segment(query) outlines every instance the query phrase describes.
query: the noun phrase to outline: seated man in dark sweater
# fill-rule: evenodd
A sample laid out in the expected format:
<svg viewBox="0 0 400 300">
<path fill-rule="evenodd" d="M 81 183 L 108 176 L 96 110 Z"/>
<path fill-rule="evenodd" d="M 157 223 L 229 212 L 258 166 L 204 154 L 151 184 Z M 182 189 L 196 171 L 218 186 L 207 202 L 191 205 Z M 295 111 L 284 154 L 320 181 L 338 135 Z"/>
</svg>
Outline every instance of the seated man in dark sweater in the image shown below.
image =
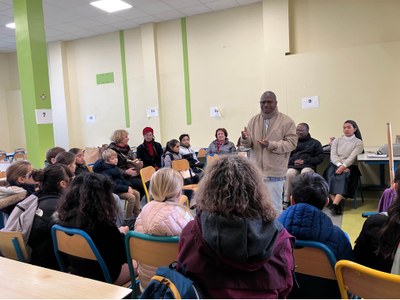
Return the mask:
<svg viewBox="0 0 400 300">
<path fill-rule="evenodd" d="M 323 148 L 320 142 L 312 137 L 309 133 L 309 125 L 306 123 L 299 123 L 296 129 L 296 133 L 298 137 L 298 142 L 296 148 L 291 152 L 288 164 L 288 170 L 286 175 L 286 179 L 284 189 L 284 195 L 283 206 L 285 210 L 290 204 L 289 198 L 291 194 L 292 183 L 295 177 L 301 173 L 310 172 L 314 172 L 319 164 L 323 162 L 324 157 Z"/>
</svg>

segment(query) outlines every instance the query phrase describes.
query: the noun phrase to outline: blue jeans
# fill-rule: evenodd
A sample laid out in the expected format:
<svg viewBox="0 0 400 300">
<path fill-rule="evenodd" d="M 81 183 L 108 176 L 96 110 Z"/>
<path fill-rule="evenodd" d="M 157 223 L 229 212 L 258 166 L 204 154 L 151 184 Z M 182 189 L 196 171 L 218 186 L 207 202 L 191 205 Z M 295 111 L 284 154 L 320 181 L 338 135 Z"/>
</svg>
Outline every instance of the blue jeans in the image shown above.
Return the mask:
<svg viewBox="0 0 400 300">
<path fill-rule="evenodd" d="M 263 177 L 263 180 L 267 187 L 267 189 L 271 197 L 271 199 L 276 210 L 279 216 L 282 212 L 283 208 L 282 204 L 283 198 L 283 190 L 286 177 L 270 177 L 266 176 L 268 177 Z"/>
</svg>

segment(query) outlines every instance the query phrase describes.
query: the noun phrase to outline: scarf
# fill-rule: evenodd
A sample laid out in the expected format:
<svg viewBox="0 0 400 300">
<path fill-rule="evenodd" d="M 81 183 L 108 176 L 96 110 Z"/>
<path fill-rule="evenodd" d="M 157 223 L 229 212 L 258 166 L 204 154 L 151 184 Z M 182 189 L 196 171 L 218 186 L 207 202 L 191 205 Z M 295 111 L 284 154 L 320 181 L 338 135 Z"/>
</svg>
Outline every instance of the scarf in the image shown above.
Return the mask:
<svg viewBox="0 0 400 300">
<path fill-rule="evenodd" d="M 153 144 L 154 141 L 153 140 L 150 142 L 144 141 L 144 143 L 148 152 L 150 157 L 154 157 L 155 156 Z"/>
<path fill-rule="evenodd" d="M 276 106 L 276 109 L 270 113 L 268 114 L 264 114 L 261 110 L 261 115 L 262 115 L 264 120 L 268 119 L 268 120 L 272 118 L 278 114 L 278 109 Z"/>
<path fill-rule="evenodd" d="M 226 142 L 226 140 L 222 141 L 219 141 L 217 138 L 217 151 L 219 154 L 221 146 Z"/>
</svg>

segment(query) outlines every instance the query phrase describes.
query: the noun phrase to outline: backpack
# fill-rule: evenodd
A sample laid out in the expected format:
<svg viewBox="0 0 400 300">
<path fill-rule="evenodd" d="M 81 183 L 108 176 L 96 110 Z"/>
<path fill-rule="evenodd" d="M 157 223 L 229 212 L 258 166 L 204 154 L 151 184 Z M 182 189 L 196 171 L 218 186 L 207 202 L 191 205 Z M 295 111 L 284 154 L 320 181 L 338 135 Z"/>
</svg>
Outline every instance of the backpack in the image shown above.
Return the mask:
<svg viewBox="0 0 400 300">
<path fill-rule="evenodd" d="M 40 214 L 41 210 L 38 207 L 38 197 L 32 194 L 28 197 L 22 201 L 18 203 L 12 211 L 6 222 L 5 227 L 0 231 L 18 231 L 22 233 L 25 245 L 27 246 L 28 252 L 30 252 L 27 244 L 30 234 L 33 223 L 34 218 L 36 214 Z"/>
<path fill-rule="evenodd" d="M 181 266 L 181 271 L 177 271 L 177 262 L 171 264 L 167 267 L 159 267 L 146 288 L 143 292 L 140 297 L 142 299 L 200 299 L 204 298 L 203 294 L 195 283 L 189 278 L 185 275 L 183 270 Z"/>
</svg>

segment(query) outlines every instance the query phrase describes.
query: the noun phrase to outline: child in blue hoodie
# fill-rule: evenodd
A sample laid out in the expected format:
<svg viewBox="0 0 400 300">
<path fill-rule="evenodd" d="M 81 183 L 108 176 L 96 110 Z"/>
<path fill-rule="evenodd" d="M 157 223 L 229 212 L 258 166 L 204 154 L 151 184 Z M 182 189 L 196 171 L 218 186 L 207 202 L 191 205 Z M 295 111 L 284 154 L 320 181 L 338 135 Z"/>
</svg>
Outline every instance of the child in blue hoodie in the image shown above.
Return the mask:
<svg viewBox="0 0 400 300">
<path fill-rule="evenodd" d="M 352 248 L 349 240 L 345 232 L 333 224 L 329 216 L 325 214 L 322 210 L 329 202 L 328 185 L 324 178 L 318 174 L 313 172 L 306 172 L 295 177 L 292 187 L 292 192 L 290 199 L 292 205 L 283 212 L 278 219 L 290 234 L 301 240 L 317 241 L 326 245 L 333 253 L 337 260 L 344 259 L 353 260 Z M 316 278 L 312 279 L 302 274 L 296 274 L 299 284 L 299 288 L 294 287 L 289 297 L 294 298 L 335 298 L 340 297 L 340 295 L 336 281 L 330 283 L 317 281 L 316 279 L 324 281 L 324 279 Z M 314 288 L 308 288 L 307 282 Z M 319 291 L 323 294 L 309 294 L 318 292 Z"/>
<path fill-rule="evenodd" d="M 117 194 L 122 199 L 128 202 L 126 210 L 126 218 L 131 218 L 133 214 L 138 215 L 140 212 L 140 196 L 139 192 L 135 190 L 130 186 L 130 182 L 125 179 L 123 175 L 123 171 L 117 166 L 118 160 L 117 154 L 114 150 L 110 149 L 106 149 L 102 154 L 102 158 L 95 162 L 93 169 L 94 172 L 99 173 L 105 175 L 109 177 L 113 183 L 113 192 Z"/>
</svg>

